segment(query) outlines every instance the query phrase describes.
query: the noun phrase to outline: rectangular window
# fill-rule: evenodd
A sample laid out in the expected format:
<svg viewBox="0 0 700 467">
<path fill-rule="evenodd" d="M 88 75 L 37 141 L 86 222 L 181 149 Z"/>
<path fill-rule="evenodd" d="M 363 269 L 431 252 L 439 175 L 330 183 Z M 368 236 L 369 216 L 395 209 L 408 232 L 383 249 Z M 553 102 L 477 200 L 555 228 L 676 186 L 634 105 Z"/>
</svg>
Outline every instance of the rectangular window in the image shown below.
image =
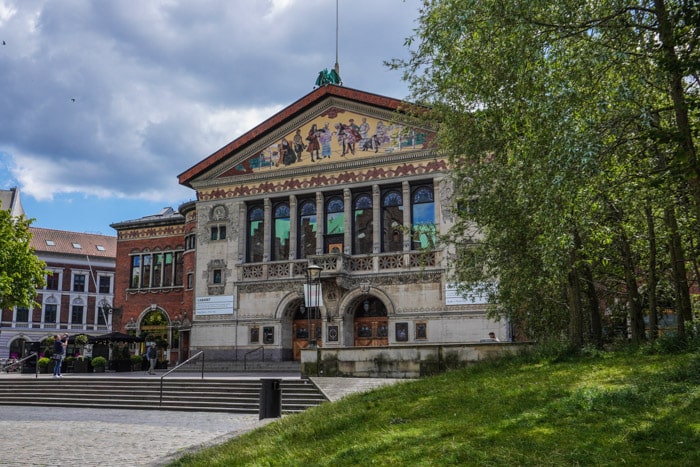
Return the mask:
<svg viewBox="0 0 700 467">
<path fill-rule="evenodd" d="M 46 325 L 55 325 L 57 316 L 57 304 L 45 304 L 44 307 L 44 320 L 43 320 Z"/>
<path fill-rule="evenodd" d="M 173 285 L 173 252 L 168 252 L 164 254 L 163 279 L 163 286 L 168 287 Z"/>
<path fill-rule="evenodd" d="M 60 273 L 56 272 L 51 273 L 53 274 L 48 274 L 46 278 L 46 287 L 44 287 L 48 290 L 59 290 L 59 283 Z"/>
<path fill-rule="evenodd" d="M 16 310 L 16 322 L 23 323 L 27 323 L 29 320 L 29 312 L 28 308 L 24 307 L 17 307 Z"/>
<path fill-rule="evenodd" d="M 131 280 L 130 284 L 131 288 L 140 288 L 140 256 L 133 256 L 132 259 L 131 276 Z"/>
<path fill-rule="evenodd" d="M 99 293 L 104 294 L 109 294 L 111 291 L 111 278 L 110 276 L 106 276 L 100 275 L 98 281 L 99 279 Z"/>
<path fill-rule="evenodd" d="M 149 288 L 151 285 L 151 259 L 152 259 L 151 255 L 143 255 L 142 260 L 143 263 L 142 267 L 141 288 Z"/>
<path fill-rule="evenodd" d="M 106 308 L 102 307 L 98 307 L 97 312 L 97 324 L 101 326 L 105 326 L 107 323 L 107 315 L 108 311 Z"/>
<path fill-rule="evenodd" d="M 187 288 L 188 290 L 193 288 L 193 275 L 192 273 L 188 273 L 187 276 Z"/>
<path fill-rule="evenodd" d="M 85 292 L 85 287 L 86 275 L 84 274 L 75 274 L 73 277 L 73 291 L 78 292 Z"/>
<path fill-rule="evenodd" d="M 174 286 L 183 286 L 183 252 L 175 252 L 174 257 Z"/>
<path fill-rule="evenodd" d="M 211 240 L 222 240 L 226 239 L 226 226 L 215 226 L 211 227 Z"/>
<path fill-rule="evenodd" d="M 222 282 L 222 270 L 220 269 L 214 269 L 213 272 L 212 283 L 217 284 L 221 284 Z"/>
<path fill-rule="evenodd" d="M 84 307 L 81 305 L 73 305 L 71 309 L 71 323 L 74 324 L 83 324 L 84 314 Z"/>
<path fill-rule="evenodd" d="M 163 258 L 163 254 L 159 253 L 153 255 L 153 272 L 152 287 L 161 287 L 161 278 Z"/>
</svg>

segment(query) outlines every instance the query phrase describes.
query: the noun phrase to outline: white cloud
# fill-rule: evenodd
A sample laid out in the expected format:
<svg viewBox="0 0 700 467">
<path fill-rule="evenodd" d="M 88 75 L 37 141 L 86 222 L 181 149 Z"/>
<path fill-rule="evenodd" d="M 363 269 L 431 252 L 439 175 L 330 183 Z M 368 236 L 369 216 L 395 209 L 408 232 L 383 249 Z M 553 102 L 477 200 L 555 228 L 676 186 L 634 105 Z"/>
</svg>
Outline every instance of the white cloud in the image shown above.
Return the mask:
<svg viewBox="0 0 700 467">
<path fill-rule="evenodd" d="M 63 192 L 119 199 L 130 198 L 168 201 L 168 197 L 185 198 L 190 191 L 177 185 L 177 175 L 312 90 L 318 72 L 335 64 L 335 0 L 260 0 L 240 2 L 221 0 L 179 1 L 175 0 L 100 2 L 85 0 L 0 0 L 0 40 L 7 41 L 0 51 L 0 148 L 4 161 L 0 174 L 19 184 L 23 195 L 46 201 Z M 340 73 L 346 86 L 399 98 L 406 92 L 398 73 L 388 73 L 381 62 L 406 55 L 402 44 L 413 28 L 421 0 L 340 0 Z"/>
</svg>

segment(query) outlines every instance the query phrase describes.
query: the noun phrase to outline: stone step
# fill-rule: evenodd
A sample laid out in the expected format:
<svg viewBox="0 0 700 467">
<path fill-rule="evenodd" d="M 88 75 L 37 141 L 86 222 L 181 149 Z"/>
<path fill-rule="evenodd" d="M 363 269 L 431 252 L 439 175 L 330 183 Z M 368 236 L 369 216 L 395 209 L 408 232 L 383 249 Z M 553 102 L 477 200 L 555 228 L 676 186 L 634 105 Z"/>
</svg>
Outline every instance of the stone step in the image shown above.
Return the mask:
<svg viewBox="0 0 700 467">
<path fill-rule="evenodd" d="M 190 379 L 180 378 L 164 381 L 161 399 L 160 379 L 92 377 L 66 378 L 60 380 L 48 379 L 25 380 L 21 379 L 0 380 L 0 405 L 17 405 L 103 408 L 181 410 L 186 411 L 213 411 L 239 413 L 259 413 L 262 381 L 253 379 L 238 380 L 232 379 Z M 296 413 L 321 404 L 328 399 L 308 380 L 281 379 L 281 413 Z"/>
</svg>

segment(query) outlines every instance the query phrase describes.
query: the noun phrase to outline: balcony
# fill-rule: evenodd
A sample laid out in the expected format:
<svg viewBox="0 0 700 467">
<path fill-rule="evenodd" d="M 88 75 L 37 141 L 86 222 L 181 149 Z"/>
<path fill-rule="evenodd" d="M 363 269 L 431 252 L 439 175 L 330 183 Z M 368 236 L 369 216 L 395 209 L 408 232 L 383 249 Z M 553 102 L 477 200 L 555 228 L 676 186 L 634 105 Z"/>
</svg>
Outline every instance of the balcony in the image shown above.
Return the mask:
<svg viewBox="0 0 700 467">
<path fill-rule="evenodd" d="M 237 266 L 237 280 L 241 282 L 247 282 L 288 279 L 306 279 L 306 267 L 309 262 L 321 267 L 324 278 L 357 276 L 388 272 L 414 271 L 424 269 L 432 270 L 436 269 L 439 263 L 439 251 L 412 251 L 408 252 L 385 253 L 374 255 L 359 255 L 353 256 L 341 254 L 314 255 L 302 260 L 241 264 Z"/>
</svg>

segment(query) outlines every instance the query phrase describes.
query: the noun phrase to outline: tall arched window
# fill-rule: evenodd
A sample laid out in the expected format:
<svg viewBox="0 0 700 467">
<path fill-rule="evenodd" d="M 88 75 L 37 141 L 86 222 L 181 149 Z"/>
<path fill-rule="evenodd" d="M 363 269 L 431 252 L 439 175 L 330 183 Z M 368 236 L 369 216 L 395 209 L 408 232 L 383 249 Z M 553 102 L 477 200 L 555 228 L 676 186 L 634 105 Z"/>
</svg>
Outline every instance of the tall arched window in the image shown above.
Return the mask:
<svg viewBox="0 0 700 467">
<path fill-rule="evenodd" d="M 248 210 L 247 245 L 247 262 L 262 262 L 264 253 L 264 209 L 260 206 L 253 206 Z"/>
<path fill-rule="evenodd" d="M 415 188 L 412 193 L 412 219 L 413 241 L 413 249 L 433 248 L 435 244 L 436 228 L 435 223 L 434 200 L 434 191 L 432 186 L 421 186 Z"/>
<path fill-rule="evenodd" d="M 397 190 L 389 190 L 384 193 L 382 197 L 382 251 L 387 252 L 403 251 L 403 201 L 401 193 Z"/>
<path fill-rule="evenodd" d="M 273 212 L 273 224 L 271 258 L 274 261 L 288 260 L 290 247 L 289 243 L 290 239 L 290 210 L 288 202 L 275 204 Z"/>
<path fill-rule="evenodd" d="M 325 233 L 326 251 L 329 253 L 343 253 L 344 232 L 345 218 L 343 197 L 338 196 L 331 196 L 326 203 L 326 228 Z"/>
<path fill-rule="evenodd" d="M 299 205 L 298 242 L 298 257 L 301 259 L 308 257 L 307 256 L 316 254 L 317 225 L 316 214 L 316 201 L 310 199 L 302 201 Z"/>
<path fill-rule="evenodd" d="M 373 221 L 372 198 L 371 194 L 367 193 L 362 193 L 355 196 L 353 207 L 353 254 L 368 254 L 372 253 L 373 237 Z"/>
</svg>

